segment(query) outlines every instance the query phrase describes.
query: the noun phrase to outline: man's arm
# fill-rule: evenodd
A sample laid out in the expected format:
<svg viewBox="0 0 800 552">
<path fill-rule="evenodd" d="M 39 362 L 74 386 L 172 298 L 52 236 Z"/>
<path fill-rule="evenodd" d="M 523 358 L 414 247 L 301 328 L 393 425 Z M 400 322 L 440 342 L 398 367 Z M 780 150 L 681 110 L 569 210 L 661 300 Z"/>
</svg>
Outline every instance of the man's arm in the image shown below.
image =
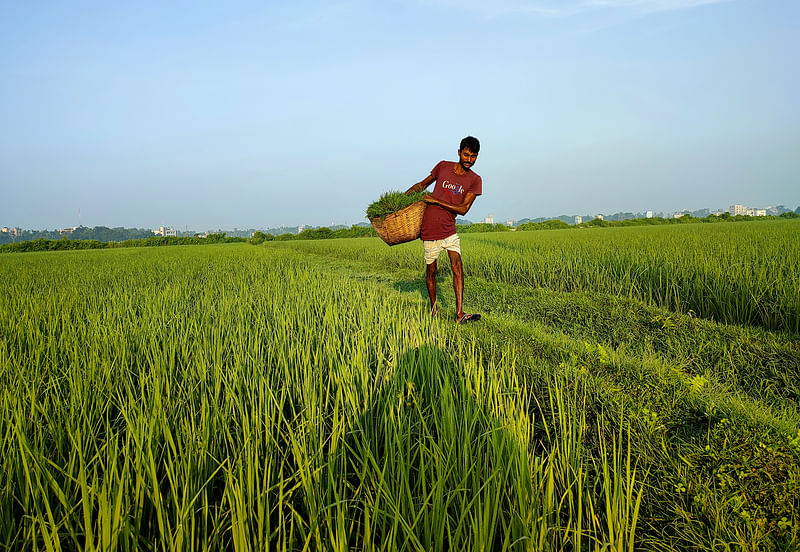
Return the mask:
<svg viewBox="0 0 800 552">
<path fill-rule="evenodd" d="M 428 187 L 431 183 L 435 181 L 435 177 L 432 175 L 428 175 L 426 178 L 410 187 L 405 193 L 408 194 L 415 192 L 421 191 Z"/>
<path fill-rule="evenodd" d="M 475 193 L 467 192 L 463 203 L 459 204 L 454 204 L 437 199 L 430 195 L 425 196 L 423 199 L 426 203 L 438 205 L 458 215 L 464 216 L 468 212 L 477 196 Z"/>
</svg>

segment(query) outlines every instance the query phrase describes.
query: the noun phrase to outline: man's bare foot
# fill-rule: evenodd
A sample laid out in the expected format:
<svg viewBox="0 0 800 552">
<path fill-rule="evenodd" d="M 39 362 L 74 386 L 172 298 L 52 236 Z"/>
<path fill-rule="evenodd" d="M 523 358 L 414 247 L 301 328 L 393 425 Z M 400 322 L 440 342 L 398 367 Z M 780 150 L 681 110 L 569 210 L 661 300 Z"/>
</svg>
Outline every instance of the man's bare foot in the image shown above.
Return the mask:
<svg viewBox="0 0 800 552">
<path fill-rule="evenodd" d="M 431 309 L 431 317 L 434 318 L 438 317 L 439 312 L 438 305 L 433 305 L 433 306 Z"/>
</svg>

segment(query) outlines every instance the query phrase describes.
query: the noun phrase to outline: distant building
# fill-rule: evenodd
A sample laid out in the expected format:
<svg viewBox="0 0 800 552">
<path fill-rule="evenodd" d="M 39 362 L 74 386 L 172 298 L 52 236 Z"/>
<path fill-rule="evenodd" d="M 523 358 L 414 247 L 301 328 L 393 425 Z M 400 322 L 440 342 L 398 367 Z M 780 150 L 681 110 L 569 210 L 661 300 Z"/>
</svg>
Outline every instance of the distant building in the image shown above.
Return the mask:
<svg viewBox="0 0 800 552">
<path fill-rule="evenodd" d="M 582 216 L 578 215 L 577 214 L 574 218 L 574 224 L 578 225 L 582 223 Z"/>
<path fill-rule="evenodd" d="M 513 220 L 508 220 L 504 223 L 508 226 L 513 228 L 514 222 Z"/>
<path fill-rule="evenodd" d="M 303 232 L 306 228 L 306 225 L 304 224 L 302 224 L 297 227 L 297 232 L 298 234 Z"/>
<path fill-rule="evenodd" d="M 595 217 L 596 220 L 604 220 L 604 216 L 601 214 L 597 214 Z"/>
<path fill-rule="evenodd" d="M 649 211 L 646 211 L 646 218 L 653 218 L 654 214 L 655 213 L 651 210 L 647 210 Z"/>
<path fill-rule="evenodd" d="M 494 221 L 493 214 L 490 213 L 484 220 L 484 223 L 489 224 L 494 224 Z"/>
<path fill-rule="evenodd" d="M 178 237 L 178 230 L 172 227 L 165 227 L 161 226 L 158 230 L 152 230 L 153 234 L 157 236 L 174 237 Z"/>
<path fill-rule="evenodd" d="M 734 204 L 729 207 L 729 211 L 731 215 L 736 216 L 740 216 L 742 215 L 754 217 L 761 216 L 767 216 L 770 209 L 763 209 L 745 206 L 738 204 Z"/>
</svg>

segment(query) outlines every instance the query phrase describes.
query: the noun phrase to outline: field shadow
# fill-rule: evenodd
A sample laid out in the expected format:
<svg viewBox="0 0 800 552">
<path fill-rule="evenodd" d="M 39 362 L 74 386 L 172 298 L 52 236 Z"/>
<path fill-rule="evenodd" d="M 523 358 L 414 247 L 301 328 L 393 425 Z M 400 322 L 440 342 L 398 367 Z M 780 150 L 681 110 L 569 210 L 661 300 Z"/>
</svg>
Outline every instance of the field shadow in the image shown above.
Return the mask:
<svg viewBox="0 0 800 552">
<path fill-rule="evenodd" d="M 406 293 L 419 293 L 419 295 L 425 299 L 428 299 L 427 289 L 424 278 L 418 278 L 420 279 L 398 281 L 393 284 L 393 288 L 398 291 Z"/>
<path fill-rule="evenodd" d="M 406 293 L 418 293 L 423 299 L 428 300 L 429 298 L 427 290 L 424 271 L 418 279 L 397 281 L 393 284 L 393 288 L 398 291 Z M 439 274 L 436 279 L 437 287 L 437 301 L 441 301 L 443 297 L 443 292 L 449 291 L 452 298 L 452 276 L 447 274 L 443 275 Z"/>
<path fill-rule="evenodd" d="M 480 519 L 486 511 L 492 513 L 491 520 L 485 519 L 495 529 L 485 536 L 489 549 L 502 549 L 503 518 L 514 510 L 516 497 L 508 489 L 513 486 L 507 478 L 526 464 L 527 450 L 469 389 L 463 369 L 445 349 L 430 344 L 405 351 L 389 370 L 362 414 L 358 416 L 344 438 L 347 458 L 344 463 L 348 488 L 360 490 L 359 511 L 369 511 L 368 516 L 352 520 L 354 537 L 349 544 L 357 548 L 364 546 L 355 535 L 372 535 L 376 542 L 391 543 L 390 548 L 413 548 L 412 543 L 422 543 L 425 549 L 449 549 L 464 543 L 472 531 L 463 519 Z M 455 523 L 444 530 L 442 520 L 451 520 Z M 472 511 L 472 518 L 464 518 L 464 511 Z M 497 497 L 494 491 L 501 488 L 506 490 Z M 422 293 L 426 293 L 425 288 L 416 283 Z M 414 528 L 399 531 L 398 527 Z M 411 292 L 418 289 L 410 285 Z M 356 497 L 339 497 L 346 500 Z"/>
</svg>

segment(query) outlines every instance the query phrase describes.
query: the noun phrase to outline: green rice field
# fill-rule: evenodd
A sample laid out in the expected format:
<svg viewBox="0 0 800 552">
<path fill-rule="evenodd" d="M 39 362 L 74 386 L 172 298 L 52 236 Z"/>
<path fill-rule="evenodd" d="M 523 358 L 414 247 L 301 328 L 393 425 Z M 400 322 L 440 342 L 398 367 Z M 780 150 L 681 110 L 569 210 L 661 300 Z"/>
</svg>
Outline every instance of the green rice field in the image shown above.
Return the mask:
<svg viewBox="0 0 800 552">
<path fill-rule="evenodd" d="M 221 550 L 565 550 L 574 551 L 799 550 L 800 539 L 800 220 L 471 234 L 461 236 L 466 283 L 465 309 L 484 314 L 480 323 L 455 325 L 453 293 L 446 258 L 439 264 L 440 317 L 430 319 L 420 241 L 389 248 L 376 238 L 0 254 L 0 550 L 184 551 Z"/>
</svg>

